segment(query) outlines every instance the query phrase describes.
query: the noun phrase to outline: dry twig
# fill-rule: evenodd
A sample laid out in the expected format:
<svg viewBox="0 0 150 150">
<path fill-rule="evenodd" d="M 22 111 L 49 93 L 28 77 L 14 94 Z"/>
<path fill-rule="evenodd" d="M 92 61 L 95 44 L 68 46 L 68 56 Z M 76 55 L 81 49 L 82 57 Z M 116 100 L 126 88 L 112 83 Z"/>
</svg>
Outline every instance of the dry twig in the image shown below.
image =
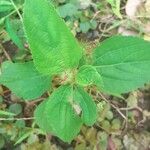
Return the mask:
<svg viewBox="0 0 150 150">
<path fill-rule="evenodd" d="M 100 92 L 99 94 L 103 99 L 105 101 L 111 105 L 122 117 L 124 119 L 127 121 L 127 119 L 125 115 L 120 111 L 120 109 L 113 104 L 108 101 Z"/>
<path fill-rule="evenodd" d="M 2 44 L 0 44 L 0 48 L 1 48 L 5 56 L 8 60 L 12 62 L 11 58 L 5 49 Z"/>
<path fill-rule="evenodd" d="M 34 120 L 36 118 L 33 117 L 29 117 L 31 118 L 0 118 L 0 121 L 12 121 L 25 120 Z"/>
</svg>

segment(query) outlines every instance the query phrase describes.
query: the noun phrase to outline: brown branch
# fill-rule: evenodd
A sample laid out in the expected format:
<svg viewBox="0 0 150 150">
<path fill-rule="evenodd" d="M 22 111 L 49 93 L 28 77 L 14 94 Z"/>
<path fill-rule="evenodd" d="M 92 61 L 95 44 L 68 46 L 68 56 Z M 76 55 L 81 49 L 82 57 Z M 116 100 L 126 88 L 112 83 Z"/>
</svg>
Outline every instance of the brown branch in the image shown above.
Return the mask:
<svg viewBox="0 0 150 150">
<path fill-rule="evenodd" d="M 113 104 L 111 103 L 99 92 L 99 94 L 103 99 L 105 101 L 111 105 L 111 107 L 113 107 L 122 117 L 124 119 L 127 121 L 127 119 L 125 115 L 120 111 L 120 109 Z"/>
<path fill-rule="evenodd" d="M 11 58 L 5 49 L 2 44 L 0 44 L 0 48 L 1 48 L 5 56 L 8 60 L 12 62 L 12 59 Z"/>
</svg>

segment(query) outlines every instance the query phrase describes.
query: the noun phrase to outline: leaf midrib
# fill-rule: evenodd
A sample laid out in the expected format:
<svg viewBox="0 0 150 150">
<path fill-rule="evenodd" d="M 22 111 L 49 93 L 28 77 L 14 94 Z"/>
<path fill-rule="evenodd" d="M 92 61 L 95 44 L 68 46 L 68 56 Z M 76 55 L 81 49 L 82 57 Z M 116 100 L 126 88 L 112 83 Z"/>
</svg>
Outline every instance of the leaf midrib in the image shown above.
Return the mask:
<svg viewBox="0 0 150 150">
<path fill-rule="evenodd" d="M 119 51 L 123 48 L 119 48 L 117 49 L 112 50 L 110 48 L 109 51 L 108 51 L 100 56 L 101 57 L 95 58 L 97 59 L 93 62 L 95 63 L 100 59 L 105 56 L 109 54 L 110 53 Z M 128 49 L 134 46 L 138 46 L 142 44 L 140 43 L 138 44 L 132 44 L 127 47 Z M 140 50 L 143 51 L 143 49 Z M 135 51 L 137 51 L 136 49 Z M 139 52 L 139 51 L 138 50 L 138 52 Z"/>
<path fill-rule="evenodd" d="M 150 60 L 146 60 L 144 61 L 134 61 L 124 62 L 113 64 L 103 65 L 95 66 L 93 67 L 100 68 L 109 67 L 113 67 L 121 65 L 134 64 L 145 63 L 150 62 Z"/>
</svg>

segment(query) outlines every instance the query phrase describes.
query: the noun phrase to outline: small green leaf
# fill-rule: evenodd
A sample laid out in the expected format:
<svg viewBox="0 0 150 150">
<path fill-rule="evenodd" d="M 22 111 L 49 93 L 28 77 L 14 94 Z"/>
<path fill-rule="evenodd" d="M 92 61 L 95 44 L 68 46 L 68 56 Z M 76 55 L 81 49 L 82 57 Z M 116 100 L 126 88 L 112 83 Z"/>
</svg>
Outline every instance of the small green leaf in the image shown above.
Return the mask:
<svg viewBox="0 0 150 150">
<path fill-rule="evenodd" d="M 91 27 L 90 22 L 86 21 L 87 22 L 81 22 L 80 24 L 80 28 L 83 33 L 84 33 L 88 32 Z"/>
<path fill-rule="evenodd" d="M 9 111 L 17 115 L 21 113 L 22 112 L 22 108 L 21 104 L 13 104 L 9 106 Z"/>
<path fill-rule="evenodd" d="M 113 121 L 111 123 L 112 126 L 110 127 L 114 130 L 119 130 L 121 127 L 121 123 L 119 119 L 113 119 Z"/>
<path fill-rule="evenodd" d="M 108 120 L 112 120 L 113 118 L 113 112 L 112 111 L 108 111 L 106 115 L 106 117 Z"/>
<path fill-rule="evenodd" d="M 111 126 L 109 121 L 107 120 L 103 120 L 101 124 L 102 128 L 103 128 L 107 131 L 109 131 Z"/>
<path fill-rule="evenodd" d="M 24 25 L 27 37 L 31 50 L 35 65 L 38 71 L 45 74 L 56 74 L 61 72 L 65 70 L 66 69 L 77 67 L 79 63 L 79 61 L 82 56 L 82 50 L 79 44 L 76 40 L 73 35 L 64 22 L 57 13 L 55 9 L 51 3 L 46 0 L 26 0 L 24 7 Z"/>
<path fill-rule="evenodd" d="M 25 120 L 18 120 L 15 122 L 15 126 L 18 128 L 25 128 L 25 123 L 26 125 Z"/>
<path fill-rule="evenodd" d="M 99 132 L 98 133 L 98 140 L 101 150 L 107 150 L 108 144 L 108 134 L 107 133 L 103 131 L 104 132 L 101 131 Z"/>
<path fill-rule="evenodd" d="M 37 98 L 41 96 L 44 92 L 50 88 L 51 80 L 49 76 L 41 75 L 43 74 L 38 73 L 33 64 L 33 62 L 19 63 L 12 63 L 8 61 L 2 64 L 2 73 L 0 76 L 0 83 L 8 87 L 15 94 L 19 97 L 21 97 L 26 100 L 29 100 Z"/>
<path fill-rule="evenodd" d="M 68 16 L 72 16 L 76 14 L 77 12 L 78 11 L 76 6 L 70 3 L 68 3 L 64 5 L 58 7 L 58 12 L 59 12 L 61 17 L 64 18 Z"/>
<path fill-rule="evenodd" d="M 87 65 L 85 65 L 80 68 L 79 69 L 78 73 L 76 77 L 76 80 L 77 84 L 84 86 L 92 85 L 93 84 L 98 86 L 99 87 L 103 86 L 102 76 L 101 78 L 101 76 L 93 66 Z"/>
<path fill-rule="evenodd" d="M 69 142 L 79 133 L 82 122 L 81 118 L 78 116 L 72 106 L 72 104 L 71 102 L 73 98 L 71 92 L 72 94 L 72 87 L 68 85 L 65 85 L 60 87 L 55 91 L 53 93 L 47 101 L 45 101 L 37 107 L 34 116 L 35 114 L 36 122 L 42 129 L 52 133 L 57 136 L 61 139 L 66 142 Z M 42 119 L 41 117 L 42 114 Z"/>
<path fill-rule="evenodd" d="M 96 48 L 93 55 L 93 65 L 101 76 L 103 81 L 104 85 L 101 89 L 102 90 L 109 93 L 114 94 L 112 93 L 117 94 L 126 93 L 130 91 L 134 90 L 142 86 L 146 83 L 150 83 L 150 68 L 149 70 L 150 64 L 150 42 L 145 41 L 139 38 L 133 37 L 115 36 L 108 39 L 101 43 L 101 45 Z"/>
<path fill-rule="evenodd" d="M 76 87 L 74 91 L 74 99 L 73 99 L 75 104 L 78 104 L 80 106 L 82 113 L 81 117 L 83 121 L 85 124 L 90 126 L 94 124 L 96 121 L 97 116 L 97 112 L 96 105 L 93 100 L 89 95 L 89 94 L 85 92 L 83 88 L 79 87 Z"/>
<path fill-rule="evenodd" d="M 91 26 L 91 30 L 92 28 L 93 30 L 96 29 L 97 25 L 97 24 L 96 20 L 91 20 L 90 22 Z"/>
</svg>

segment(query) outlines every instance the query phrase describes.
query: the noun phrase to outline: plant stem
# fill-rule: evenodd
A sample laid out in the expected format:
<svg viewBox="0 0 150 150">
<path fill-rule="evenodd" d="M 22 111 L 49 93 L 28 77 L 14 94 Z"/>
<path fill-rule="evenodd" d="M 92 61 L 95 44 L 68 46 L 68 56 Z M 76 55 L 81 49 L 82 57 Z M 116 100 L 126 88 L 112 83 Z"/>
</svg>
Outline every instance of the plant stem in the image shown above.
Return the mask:
<svg viewBox="0 0 150 150">
<path fill-rule="evenodd" d="M 119 108 L 118 108 L 113 104 L 108 101 L 100 92 L 99 94 L 103 99 L 105 101 L 111 105 L 122 117 L 123 118 L 127 121 L 127 119 L 125 115 L 121 112 Z"/>
<path fill-rule="evenodd" d="M 10 0 L 10 1 L 15 9 L 22 23 L 23 21 L 23 20 L 22 16 L 19 11 L 19 10 L 13 1 L 14 0 Z"/>
<path fill-rule="evenodd" d="M 11 121 L 24 120 L 34 120 L 36 118 L 33 117 L 29 117 L 31 118 L 0 118 L 0 121 Z"/>
<path fill-rule="evenodd" d="M 6 18 L 12 15 L 17 12 L 17 11 L 18 10 L 22 8 L 22 6 L 20 6 L 19 8 L 18 6 L 17 10 L 16 10 L 16 9 L 8 14 L 9 15 L 4 16 L 4 18 Z"/>
<path fill-rule="evenodd" d="M 8 60 L 12 62 L 11 58 L 5 49 L 2 44 L 0 44 L 0 48 L 1 48 L 5 56 Z"/>
</svg>

